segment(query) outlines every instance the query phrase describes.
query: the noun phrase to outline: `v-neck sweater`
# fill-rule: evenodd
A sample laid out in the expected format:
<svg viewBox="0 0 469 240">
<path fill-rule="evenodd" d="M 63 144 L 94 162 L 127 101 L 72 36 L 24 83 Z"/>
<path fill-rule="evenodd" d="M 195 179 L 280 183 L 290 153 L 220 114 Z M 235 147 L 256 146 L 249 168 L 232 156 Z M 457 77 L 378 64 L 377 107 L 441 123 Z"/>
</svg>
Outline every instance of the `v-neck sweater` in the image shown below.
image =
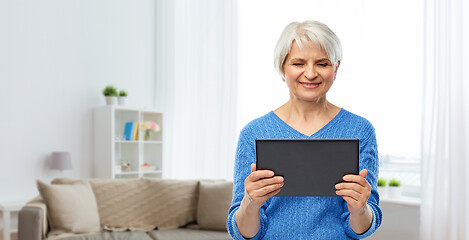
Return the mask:
<svg viewBox="0 0 469 240">
<path fill-rule="evenodd" d="M 368 169 L 367 180 L 371 186 L 371 194 L 367 202 L 373 214 L 373 219 L 370 228 L 363 234 L 357 234 L 350 228 L 350 214 L 345 201 L 341 196 L 327 197 L 270 197 L 260 209 L 260 229 L 254 239 L 358 239 L 365 238 L 374 233 L 381 224 L 382 214 L 379 204 L 379 196 L 377 190 L 378 168 L 378 153 L 374 127 L 369 121 L 342 108 L 335 117 L 322 128 L 310 136 L 301 133 L 290 126 L 281 119 L 272 111 L 263 116 L 248 123 L 241 131 L 237 146 L 234 171 L 233 197 L 227 221 L 227 230 L 233 239 L 245 239 L 240 233 L 235 221 L 235 215 L 244 196 L 244 181 L 251 172 L 250 165 L 255 162 L 255 139 L 313 139 L 317 138 L 328 139 L 346 139 L 351 138 L 360 140 L 360 148 L 359 169 Z"/>
</svg>

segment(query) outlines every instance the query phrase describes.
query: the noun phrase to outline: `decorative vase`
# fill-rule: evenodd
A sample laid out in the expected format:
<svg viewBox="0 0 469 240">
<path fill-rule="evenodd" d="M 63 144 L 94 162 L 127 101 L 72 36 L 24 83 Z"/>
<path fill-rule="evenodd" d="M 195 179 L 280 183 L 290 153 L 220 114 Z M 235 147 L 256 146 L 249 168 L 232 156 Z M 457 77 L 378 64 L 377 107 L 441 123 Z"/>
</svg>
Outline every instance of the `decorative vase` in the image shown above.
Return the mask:
<svg viewBox="0 0 469 240">
<path fill-rule="evenodd" d="M 386 192 L 387 188 L 384 186 L 378 186 L 377 188 L 380 198 L 386 197 L 387 195 L 387 190 Z"/>
<path fill-rule="evenodd" d="M 151 136 L 150 135 L 150 131 L 148 130 L 145 131 L 144 139 L 145 141 L 149 141 Z"/>
<path fill-rule="evenodd" d="M 401 187 L 389 186 L 388 190 L 388 194 L 389 198 L 396 199 L 400 198 L 401 196 Z"/>
<path fill-rule="evenodd" d="M 122 106 L 128 105 L 127 104 L 127 97 L 125 96 L 119 96 L 118 99 L 118 104 Z"/>
<path fill-rule="evenodd" d="M 116 101 L 117 97 L 110 96 L 106 96 L 105 98 L 106 100 L 106 104 L 109 105 L 115 105 L 116 103 Z"/>
</svg>

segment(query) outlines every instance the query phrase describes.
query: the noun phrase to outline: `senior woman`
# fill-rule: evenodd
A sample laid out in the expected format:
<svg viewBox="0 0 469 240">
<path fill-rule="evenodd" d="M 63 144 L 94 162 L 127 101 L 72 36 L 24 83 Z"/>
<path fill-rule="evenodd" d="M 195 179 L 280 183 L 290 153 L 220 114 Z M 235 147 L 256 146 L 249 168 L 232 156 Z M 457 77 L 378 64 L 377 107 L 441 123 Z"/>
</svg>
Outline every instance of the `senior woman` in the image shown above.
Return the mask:
<svg viewBox="0 0 469 240">
<path fill-rule="evenodd" d="M 342 51 L 339 39 L 325 24 L 315 21 L 306 21 L 302 23 L 294 22 L 286 26 L 279 39 L 274 54 L 275 67 L 289 88 L 289 101 L 275 110 L 247 124 L 240 133 L 236 154 L 232 203 L 227 221 L 227 229 L 233 239 L 358 239 L 370 236 L 381 224 L 382 214 L 378 205 L 379 201 L 377 190 L 378 164 L 376 139 L 374 129 L 369 121 L 331 103 L 326 99 L 326 95 L 335 80 L 342 57 Z M 283 177 L 275 176 L 273 171 L 265 170 L 256 170 L 255 159 L 255 139 L 288 139 L 343 138 L 355 138 L 360 140 L 359 175 L 345 175 L 342 183 L 335 185 L 337 197 L 274 197 L 283 187 Z"/>
</svg>

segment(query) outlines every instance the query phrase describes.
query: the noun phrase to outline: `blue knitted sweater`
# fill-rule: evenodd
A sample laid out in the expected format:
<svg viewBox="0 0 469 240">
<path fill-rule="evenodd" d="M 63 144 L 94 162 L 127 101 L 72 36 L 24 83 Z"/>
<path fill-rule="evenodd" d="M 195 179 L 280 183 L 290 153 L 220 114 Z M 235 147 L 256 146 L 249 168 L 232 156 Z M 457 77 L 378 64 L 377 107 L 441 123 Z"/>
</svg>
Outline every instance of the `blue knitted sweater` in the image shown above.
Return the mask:
<svg viewBox="0 0 469 240">
<path fill-rule="evenodd" d="M 358 236 L 351 228 L 349 222 L 349 213 L 346 202 L 340 197 L 273 197 L 266 201 L 260 210 L 260 228 L 257 234 L 253 239 L 272 239 L 276 240 L 297 239 L 358 239 L 368 237 L 377 230 L 381 223 L 382 213 L 379 207 L 379 196 L 377 192 L 378 164 L 378 154 L 374 129 L 370 122 L 361 117 L 342 109 L 328 124 L 311 136 L 304 135 L 291 127 L 282 120 L 272 111 L 265 115 L 248 123 L 241 131 L 238 142 L 234 171 L 233 197 L 227 221 L 227 229 L 233 239 L 245 239 L 240 233 L 235 221 L 235 215 L 244 196 L 244 180 L 250 173 L 250 165 L 255 162 L 255 139 L 291 139 L 326 138 L 355 138 L 360 140 L 360 170 L 368 169 L 367 181 L 371 184 L 371 194 L 368 200 L 368 204 L 373 214 L 372 226 L 364 233 Z"/>
</svg>

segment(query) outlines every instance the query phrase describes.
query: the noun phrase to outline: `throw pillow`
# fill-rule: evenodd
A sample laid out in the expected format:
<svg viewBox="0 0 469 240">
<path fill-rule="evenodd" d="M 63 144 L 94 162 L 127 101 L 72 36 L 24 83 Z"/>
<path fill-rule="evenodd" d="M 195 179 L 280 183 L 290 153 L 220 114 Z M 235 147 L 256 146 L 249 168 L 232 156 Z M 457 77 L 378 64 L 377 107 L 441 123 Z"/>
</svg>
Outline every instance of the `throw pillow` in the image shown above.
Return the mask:
<svg viewBox="0 0 469 240">
<path fill-rule="evenodd" d="M 62 185 L 50 184 L 37 180 L 38 189 L 47 206 L 48 217 L 51 227 L 51 232 L 60 233 L 91 233 L 100 231 L 100 224 L 96 199 L 89 183 L 85 181 L 82 181 L 71 184 Z"/>
<path fill-rule="evenodd" d="M 226 181 L 219 182 L 205 181 L 200 181 L 199 190 L 199 198 L 197 212 L 197 222 L 201 229 L 226 231 L 226 221 L 228 216 L 228 212 L 231 205 L 233 183 Z"/>
</svg>

